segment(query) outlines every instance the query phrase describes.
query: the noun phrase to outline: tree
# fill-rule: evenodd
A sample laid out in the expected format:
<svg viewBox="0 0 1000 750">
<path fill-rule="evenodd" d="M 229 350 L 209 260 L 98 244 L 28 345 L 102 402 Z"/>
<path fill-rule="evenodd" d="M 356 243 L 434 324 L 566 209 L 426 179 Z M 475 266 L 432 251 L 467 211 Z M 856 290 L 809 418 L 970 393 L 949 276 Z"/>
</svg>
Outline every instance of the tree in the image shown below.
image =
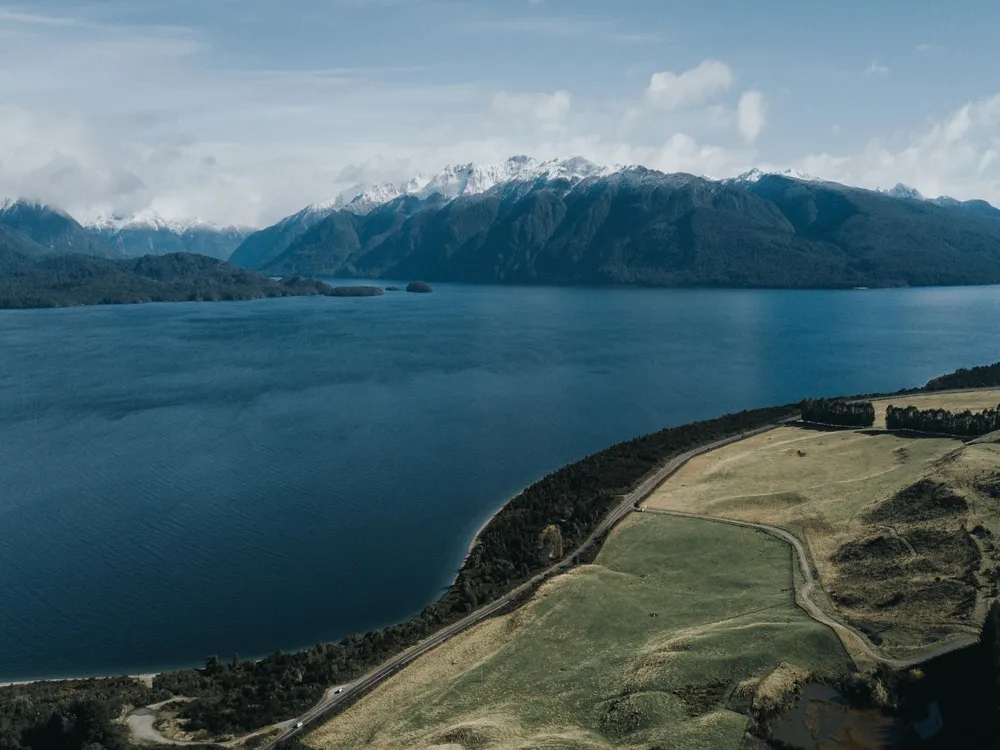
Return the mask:
<svg viewBox="0 0 1000 750">
<path fill-rule="evenodd" d="M 855 427 L 862 427 L 874 425 L 875 411 L 871 401 L 849 401 L 829 399 L 810 399 L 804 400 L 801 404 L 802 417 L 804 421 L 833 425 Z"/>
</svg>

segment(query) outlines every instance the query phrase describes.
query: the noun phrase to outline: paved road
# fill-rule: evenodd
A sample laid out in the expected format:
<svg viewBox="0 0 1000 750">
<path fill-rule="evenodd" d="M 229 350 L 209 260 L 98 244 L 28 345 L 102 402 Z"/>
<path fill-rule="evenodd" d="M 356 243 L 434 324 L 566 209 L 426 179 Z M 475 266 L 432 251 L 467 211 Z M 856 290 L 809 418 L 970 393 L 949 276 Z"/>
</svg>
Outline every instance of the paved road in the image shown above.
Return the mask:
<svg viewBox="0 0 1000 750">
<path fill-rule="evenodd" d="M 847 646 L 847 641 L 852 640 L 860 651 L 871 660 L 899 668 L 914 666 L 944 654 L 972 644 L 978 639 L 973 636 L 963 636 L 935 646 L 906 659 L 894 659 L 882 656 L 873 649 L 861 633 L 840 619 L 829 616 L 814 603 L 810 596 L 818 584 L 814 576 L 804 548 L 799 539 L 788 531 L 777 527 L 719 517 L 677 511 L 643 508 L 644 512 L 708 521 L 759 530 L 776 537 L 790 544 L 794 550 L 805 582 L 795 590 L 797 603 L 815 620 L 833 629 Z"/>
<path fill-rule="evenodd" d="M 781 422 L 752 430 L 696 448 L 675 457 L 640 483 L 605 519 L 573 554 L 519 586 L 501 598 L 475 611 L 386 662 L 379 668 L 346 687 L 343 692 L 323 700 L 307 713 L 295 720 L 291 727 L 274 740 L 260 750 L 273 750 L 286 740 L 306 729 L 334 707 L 367 691 L 422 655 L 430 651 L 469 627 L 497 613 L 532 587 L 549 577 L 571 567 L 579 553 L 586 550 L 623 518 L 631 512 L 669 477 L 694 457 L 751 436 L 763 433 L 798 419 L 790 418 Z"/>
</svg>

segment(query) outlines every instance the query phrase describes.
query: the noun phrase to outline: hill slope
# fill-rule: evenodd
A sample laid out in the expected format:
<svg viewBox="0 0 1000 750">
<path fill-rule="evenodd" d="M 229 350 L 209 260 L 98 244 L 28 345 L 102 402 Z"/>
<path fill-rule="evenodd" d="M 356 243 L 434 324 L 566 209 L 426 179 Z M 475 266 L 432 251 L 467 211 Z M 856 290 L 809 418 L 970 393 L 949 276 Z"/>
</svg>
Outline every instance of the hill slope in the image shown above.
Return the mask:
<svg viewBox="0 0 1000 750">
<path fill-rule="evenodd" d="M 68 214 L 44 204 L 20 199 L 2 199 L 0 203 L 0 225 L 21 232 L 36 243 L 50 252 L 75 253 L 103 257 L 120 257 L 120 253 L 84 228 Z"/>
<path fill-rule="evenodd" d="M 662 286 L 799 287 L 838 287 L 1000 283 L 1000 217 L 962 205 L 942 205 L 821 182 L 767 174 L 751 182 L 716 182 L 688 175 L 668 175 L 638 167 L 576 181 L 546 180 L 501 183 L 480 194 L 461 195 L 452 200 L 403 196 L 364 214 L 338 211 L 269 247 L 263 232 L 253 237 L 257 261 L 276 249 L 278 253 L 260 267 L 267 272 L 383 278 L 425 278 L 431 281 L 573 284 L 629 284 Z M 234 253 L 234 262 L 241 262 L 243 246 Z M 264 232 L 280 232 L 281 224 Z"/>
<path fill-rule="evenodd" d="M 47 254 L 48 250 L 40 245 L 23 233 L 0 223 L 0 258 L 12 253 L 35 257 Z"/>
</svg>

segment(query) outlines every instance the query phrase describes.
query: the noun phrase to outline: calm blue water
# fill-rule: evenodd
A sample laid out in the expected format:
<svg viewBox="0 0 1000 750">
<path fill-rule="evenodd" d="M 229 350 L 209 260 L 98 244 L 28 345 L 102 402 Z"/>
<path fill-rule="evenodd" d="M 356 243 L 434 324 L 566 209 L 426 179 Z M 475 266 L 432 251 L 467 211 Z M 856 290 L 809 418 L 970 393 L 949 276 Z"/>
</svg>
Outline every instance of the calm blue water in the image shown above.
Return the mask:
<svg viewBox="0 0 1000 750">
<path fill-rule="evenodd" d="M 297 299 L 0 312 L 0 679 L 149 671 L 201 662 L 207 654 L 254 656 L 363 631 L 405 618 L 429 602 L 452 580 L 474 531 L 505 499 L 550 470 L 610 443 L 661 427 L 813 395 L 865 392 L 921 384 L 938 373 L 1000 359 L 1000 287 L 847 292 L 605 290 L 440 286 L 434 295 L 391 294 L 373 299 Z"/>
</svg>

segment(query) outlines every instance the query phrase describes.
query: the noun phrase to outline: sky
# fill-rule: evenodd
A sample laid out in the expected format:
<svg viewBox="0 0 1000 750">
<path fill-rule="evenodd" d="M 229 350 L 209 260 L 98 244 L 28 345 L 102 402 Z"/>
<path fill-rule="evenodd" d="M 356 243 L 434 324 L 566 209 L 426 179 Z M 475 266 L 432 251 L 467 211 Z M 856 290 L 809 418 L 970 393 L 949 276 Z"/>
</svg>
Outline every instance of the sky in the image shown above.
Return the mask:
<svg viewBox="0 0 1000 750">
<path fill-rule="evenodd" d="M 199 218 L 224 224 L 268 225 L 312 202 L 328 199 L 354 183 L 399 180 L 457 163 L 502 161 L 518 153 L 544 159 L 581 155 L 602 164 L 631 164 L 721 178 L 757 167 L 767 170 L 795 168 L 816 176 L 868 188 L 908 184 L 927 195 L 985 199 L 1000 206 L 1000 18 L 995 1 L 845 0 L 835 3 L 726 0 L 116 0 L 0 0 L 0 196 L 20 196 L 59 205 L 83 221 L 113 212 L 125 215 L 154 211 L 168 219 Z"/>
</svg>

